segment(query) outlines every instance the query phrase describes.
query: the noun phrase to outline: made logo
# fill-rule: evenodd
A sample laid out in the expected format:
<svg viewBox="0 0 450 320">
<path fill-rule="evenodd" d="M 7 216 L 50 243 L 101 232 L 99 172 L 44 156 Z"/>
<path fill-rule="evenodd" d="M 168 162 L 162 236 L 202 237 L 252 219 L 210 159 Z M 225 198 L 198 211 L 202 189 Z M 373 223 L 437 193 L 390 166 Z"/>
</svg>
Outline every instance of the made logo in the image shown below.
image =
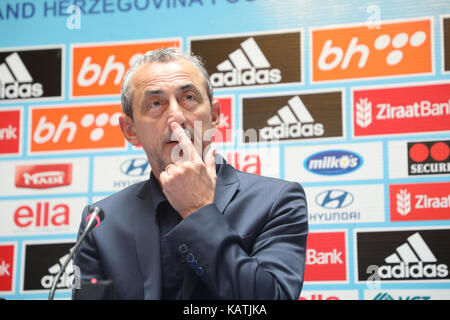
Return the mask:
<svg viewBox="0 0 450 320">
<path fill-rule="evenodd" d="M 342 137 L 342 96 L 341 92 L 329 92 L 327 93 L 321 93 L 303 94 L 292 96 L 280 96 L 243 98 L 242 103 L 242 109 L 243 127 L 245 134 L 243 142 L 251 142 L 262 141 L 312 139 L 316 138 L 335 137 Z M 256 141 L 251 141 L 249 133 L 256 130 Z"/>
<path fill-rule="evenodd" d="M 73 97 L 113 95 L 119 95 L 121 83 L 126 72 L 136 59 L 142 56 L 148 51 L 165 47 L 180 47 L 182 41 L 178 40 L 169 40 L 165 41 L 160 41 L 130 42 L 115 44 L 91 45 L 73 45 L 71 48 L 71 59 L 72 63 L 71 70 L 71 78 L 72 80 L 71 95 Z"/>
<path fill-rule="evenodd" d="M 305 272 L 304 278 L 305 282 L 339 281 L 344 282 L 348 280 L 347 274 L 346 241 L 346 236 L 345 232 L 313 232 L 308 235 L 308 242 L 306 251 Z"/>
<path fill-rule="evenodd" d="M 357 246 L 358 272 L 358 281 L 364 281 L 376 279 L 381 282 L 388 281 L 449 281 L 450 279 L 448 270 L 450 261 L 450 251 L 449 247 L 441 244 L 446 243 L 450 234 L 450 229 L 430 229 L 426 230 L 395 231 L 369 232 L 356 232 Z"/>
<path fill-rule="evenodd" d="M 21 123 L 22 113 L 21 109 L 17 109 L 13 110 L 0 110 L 0 155 L 16 155 L 20 153 L 21 143 Z"/>
<path fill-rule="evenodd" d="M 0 293 L 7 292 L 13 292 L 14 288 L 13 288 L 15 264 L 14 262 L 15 248 L 15 244 L 1 244 L 0 247 Z"/>
<path fill-rule="evenodd" d="M 438 141 L 408 142 L 407 144 L 408 150 L 408 175 L 425 175 L 450 174 L 450 140 L 440 140 Z"/>
<path fill-rule="evenodd" d="M 190 39 L 190 49 L 194 54 L 202 56 L 206 63 L 207 69 L 212 85 L 216 88 L 239 87 L 248 86 L 269 85 L 285 83 L 296 83 L 301 82 L 300 32 L 289 32 L 281 34 L 253 35 L 229 38 L 211 39 Z"/>
<path fill-rule="evenodd" d="M 5 101 L 29 99 L 52 98 L 62 98 L 62 58 L 63 50 L 59 46 L 58 48 L 34 49 L 25 50 L 3 51 L 0 52 L 0 102 Z"/>
<path fill-rule="evenodd" d="M 321 175 L 338 175 L 351 173 L 361 167 L 363 161 L 362 157 L 355 153 L 350 151 L 342 150 L 331 150 L 327 151 L 324 151 L 314 154 L 307 158 L 304 162 L 304 167 L 310 172 Z"/>
<path fill-rule="evenodd" d="M 312 47 L 313 81 L 325 81 L 403 75 L 426 73 L 432 73 L 432 49 L 431 21 L 427 19 L 408 22 L 384 23 L 378 28 L 371 29 L 364 25 L 352 27 L 343 27 L 312 30 Z M 421 57 L 421 63 L 417 63 L 417 57 Z"/>
<path fill-rule="evenodd" d="M 442 183 L 405 184 L 399 185 L 391 185 L 390 190 L 391 204 L 390 202 L 391 221 L 408 221 L 431 220 L 445 220 L 450 219 L 450 183 L 444 182 Z"/>
<path fill-rule="evenodd" d="M 446 83 L 427 85 L 394 87 L 396 88 L 383 87 L 371 89 L 353 89 L 353 102 L 354 136 L 361 136 L 412 133 L 439 131 L 446 131 L 450 130 L 450 84 Z"/>
<path fill-rule="evenodd" d="M 68 257 L 70 250 L 74 244 L 73 242 L 63 242 L 59 243 L 29 243 L 24 246 L 23 291 L 27 292 L 36 291 L 48 291 L 51 287 L 56 276 L 64 262 Z M 74 278 L 74 272 L 72 262 L 70 262 L 56 286 L 57 290 L 66 289 L 70 289 Z"/>
<path fill-rule="evenodd" d="M 15 186 L 19 188 L 44 189 L 57 187 L 70 185 L 72 180 L 72 164 L 52 164 L 50 165 L 26 165 L 16 166 L 15 175 Z"/>
<path fill-rule="evenodd" d="M 30 126 L 31 130 L 30 145 L 30 152 L 53 152 L 77 150 L 110 149 L 125 148 L 125 141 L 119 126 L 119 118 L 122 114 L 120 105 L 116 104 L 106 104 L 102 105 L 90 105 L 58 107 L 35 107 L 31 109 L 31 115 Z"/>
</svg>

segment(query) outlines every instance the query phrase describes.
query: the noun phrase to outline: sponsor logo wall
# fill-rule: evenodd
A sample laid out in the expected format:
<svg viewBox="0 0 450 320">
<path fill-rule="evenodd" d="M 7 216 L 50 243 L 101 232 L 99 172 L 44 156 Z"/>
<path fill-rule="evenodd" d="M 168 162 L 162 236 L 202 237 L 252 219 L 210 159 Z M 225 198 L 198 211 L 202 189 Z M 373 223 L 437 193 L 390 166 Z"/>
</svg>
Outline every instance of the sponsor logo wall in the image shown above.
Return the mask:
<svg viewBox="0 0 450 320">
<path fill-rule="evenodd" d="M 127 143 L 119 129 L 121 83 L 130 65 L 149 50 L 167 46 L 180 47 L 203 57 L 216 97 L 221 101 L 221 120 L 213 142 L 228 163 L 245 172 L 300 182 L 306 191 L 310 232 L 308 239 L 303 291 L 298 300 L 419 300 L 450 299 L 449 251 L 450 191 L 450 9 L 446 0 L 436 0 L 431 7 L 420 1 L 400 0 L 396 6 L 386 0 L 376 4 L 380 14 L 371 15 L 360 2 L 354 0 L 348 8 L 312 1 L 306 6 L 298 6 L 298 0 L 263 2 L 257 1 L 225 1 L 208 8 L 205 1 L 168 1 L 143 14 L 137 1 L 135 11 L 113 10 L 106 5 L 95 15 L 88 16 L 87 8 L 81 9 L 81 26 L 72 30 L 58 6 L 36 5 L 32 18 L 14 9 L 15 1 L 8 0 L 0 5 L 0 117 L 0 296 L 9 299 L 46 299 L 52 282 L 75 242 L 83 208 L 128 186 L 148 179 L 151 169 L 143 149 Z M 77 269 L 71 263 L 57 286 L 56 298 L 70 299 L 70 285 Z M 3 30 L 25 30 L 32 19 L 36 29 L 17 37 Z"/>
</svg>

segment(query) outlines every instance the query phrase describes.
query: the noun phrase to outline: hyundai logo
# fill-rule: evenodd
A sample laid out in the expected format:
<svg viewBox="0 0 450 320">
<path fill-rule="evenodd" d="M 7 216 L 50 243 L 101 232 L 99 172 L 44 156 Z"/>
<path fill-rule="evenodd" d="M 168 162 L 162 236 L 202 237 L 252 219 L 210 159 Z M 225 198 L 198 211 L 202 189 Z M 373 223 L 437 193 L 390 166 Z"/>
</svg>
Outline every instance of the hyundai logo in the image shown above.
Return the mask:
<svg viewBox="0 0 450 320">
<path fill-rule="evenodd" d="M 129 176 L 138 177 L 146 176 L 148 175 L 150 170 L 150 166 L 147 159 L 145 158 L 133 158 L 125 161 L 121 163 L 120 167 L 120 171 L 124 174 Z"/>
<path fill-rule="evenodd" d="M 319 194 L 315 197 L 315 202 L 320 206 L 327 209 L 339 209 L 344 208 L 348 206 L 353 203 L 354 197 L 350 192 L 344 190 L 336 189 L 324 191 Z"/>
</svg>

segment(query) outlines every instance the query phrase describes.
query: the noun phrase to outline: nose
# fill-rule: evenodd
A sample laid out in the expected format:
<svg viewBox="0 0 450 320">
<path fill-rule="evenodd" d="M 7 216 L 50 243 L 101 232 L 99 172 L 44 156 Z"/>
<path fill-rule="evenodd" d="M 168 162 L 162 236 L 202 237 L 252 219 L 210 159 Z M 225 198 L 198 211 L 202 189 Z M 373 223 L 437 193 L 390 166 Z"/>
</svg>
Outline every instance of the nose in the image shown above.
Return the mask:
<svg viewBox="0 0 450 320">
<path fill-rule="evenodd" d="M 170 127 L 171 122 L 177 122 L 182 128 L 186 128 L 186 120 L 182 106 L 179 105 L 177 100 L 173 97 L 170 101 L 168 109 L 167 126 Z"/>
</svg>

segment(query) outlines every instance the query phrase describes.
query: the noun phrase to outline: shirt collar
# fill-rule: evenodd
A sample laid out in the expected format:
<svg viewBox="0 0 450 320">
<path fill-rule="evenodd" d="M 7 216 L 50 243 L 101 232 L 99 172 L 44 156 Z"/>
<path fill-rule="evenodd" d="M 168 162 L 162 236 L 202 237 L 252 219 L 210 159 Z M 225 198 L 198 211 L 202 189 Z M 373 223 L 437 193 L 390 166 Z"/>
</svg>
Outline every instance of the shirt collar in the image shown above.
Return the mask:
<svg viewBox="0 0 450 320">
<path fill-rule="evenodd" d="M 149 185 L 150 189 L 151 197 L 153 204 L 154 209 L 156 210 L 161 203 L 167 200 L 163 193 L 153 172 L 151 172 L 150 177 Z"/>
</svg>

